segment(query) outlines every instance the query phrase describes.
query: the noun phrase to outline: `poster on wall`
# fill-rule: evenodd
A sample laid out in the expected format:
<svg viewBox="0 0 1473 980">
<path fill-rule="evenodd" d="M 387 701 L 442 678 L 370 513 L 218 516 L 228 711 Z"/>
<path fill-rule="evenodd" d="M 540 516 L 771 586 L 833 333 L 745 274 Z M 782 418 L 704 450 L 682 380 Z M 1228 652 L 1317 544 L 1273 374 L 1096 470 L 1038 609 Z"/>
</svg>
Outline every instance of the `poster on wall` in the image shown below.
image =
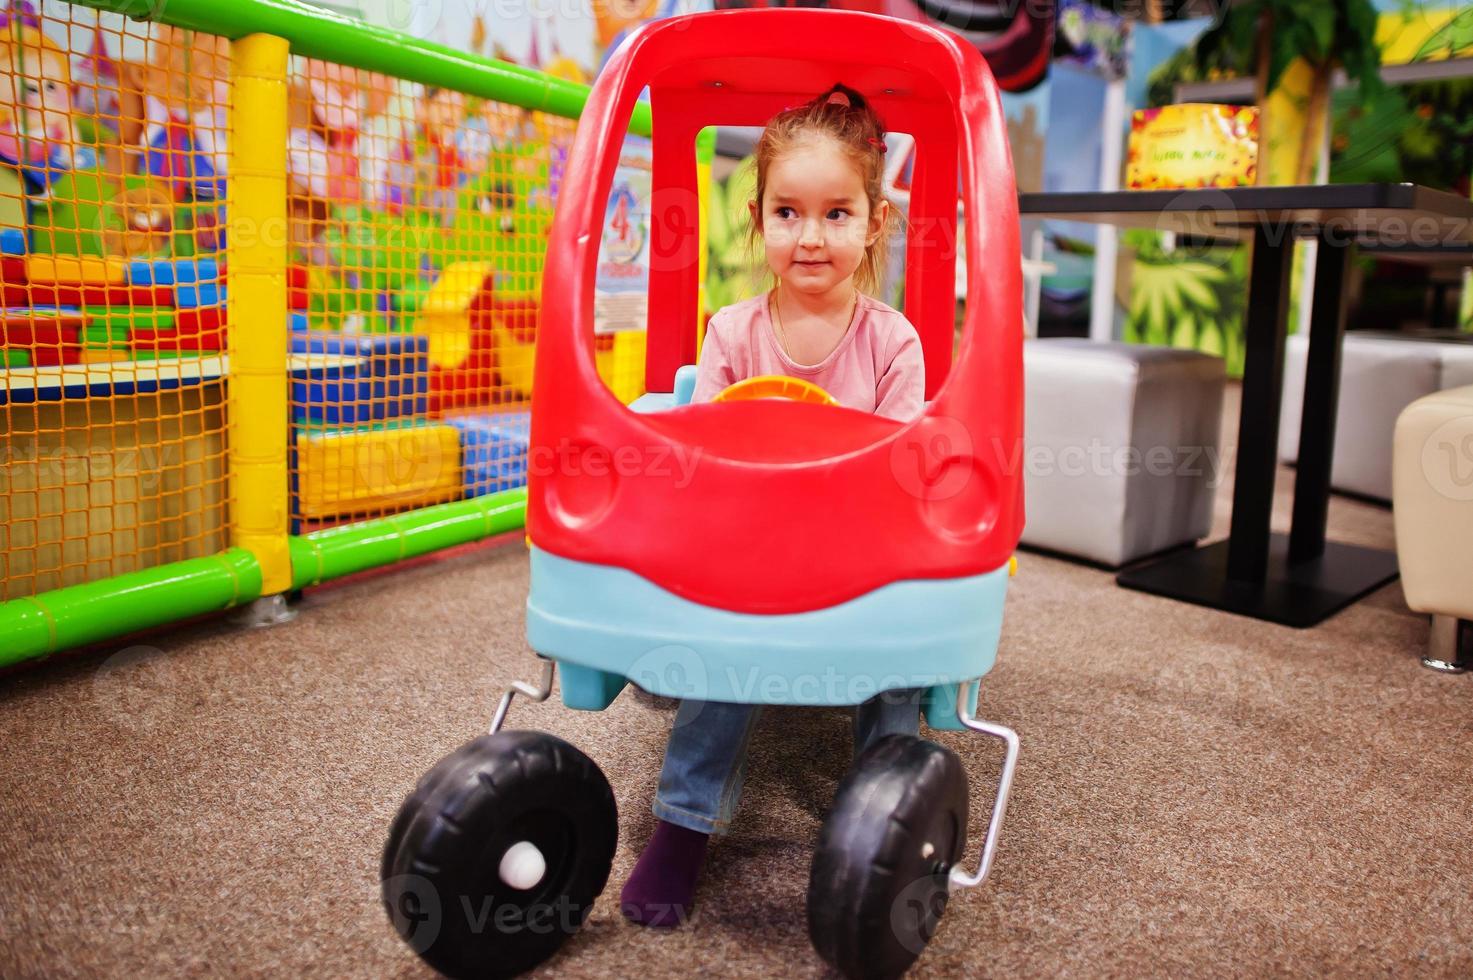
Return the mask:
<svg viewBox="0 0 1473 980">
<path fill-rule="evenodd" d="M 626 140 L 607 205 L 595 282 L 595 332 L 603 334 L 645 329 L 649 280 L 649 208 L 652 174 L 652 156 L 650 139 L 630 135 Z"/>
</svg>

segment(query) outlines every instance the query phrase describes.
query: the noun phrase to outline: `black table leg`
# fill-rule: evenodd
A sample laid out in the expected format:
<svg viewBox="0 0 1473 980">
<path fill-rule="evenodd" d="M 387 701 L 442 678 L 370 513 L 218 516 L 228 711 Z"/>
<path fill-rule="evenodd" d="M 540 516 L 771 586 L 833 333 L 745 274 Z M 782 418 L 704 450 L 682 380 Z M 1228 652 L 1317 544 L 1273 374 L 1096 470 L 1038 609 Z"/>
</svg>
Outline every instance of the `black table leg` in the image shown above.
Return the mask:
<svg viewBox="0 0 1473 980">
<path fill-rule="evenodd" d="M 1322 236 L 1317 259 L 1299 445 L 1298 449 L 1289 555 L 1291 563 L 1319 558 L 1324 552 L 1331 465 L 1336 432 L 1341 347 L 1345 317 L 1344 291 L 1345 275 L 1353 251 L 1349 245 L 1332 244 Z"/>
<path fill-rule="evenodd" d="M 1284 355 L 1291 245 L 1286 239 L 1276 243 L 1261 229 L 1255 236 L 1246 327 L 1247 343 L 1230 539 L 1127 569 L 1117 577 L 1122 586 L 1296 627 L 1310 627 L 1396 576 L 1395 556 L 1388 552 L 1325 541 L 1324 531 L 1338 389 L 1339 350 L 1343 321 L 1342 290 L 1347 259 L 1346 250 L 1331 248 L 1321 253 L 1307 377 L 1300 464 L 1303 483 L 1296 482 L 1294 539 L 1270 533 Z"/>
<path fill-rule="evenodd" d="M 1265 580 L 1269 551 L 1269 531 L 1277 463 L 1276 441 L 1279 423 L 1288 300 L 1293 251 L 1293 238 L 1283 233 L 1271 237 L 1262 226 L 1255 233 L 1251 262 L 1249 297 L 1245 321 L 1245 361 L 1240 414 L 1238 457 L 1235 472 L 1232 519 L 1227 556 L 1227 576 L 1237 581 L 1259 583 Z"/>
<path fill-rule="evenodd" d="M 1449 283 L 1439 281 L 1434 283 L 1432 293 L 1432 308 L 1430 320 L 1431 329 L 1439 330 L 1448 326 L 1447 320 L 1446 301 Z"/>
<path fill-rule="evenodd" d="M 1354 253 L 1352 246 L 1332 243 L 1321 237 L 1316 271 L 1294 496 L 1292 523 L 1286 557 L 1289 568 L 1301 581 L 1322 584 L 1328 588 L 1318 604 L 1328 606 L 1326 616 L 1394 579 L 1399 572 L 1393 552 L 1326 541 L 1331 470 L 1336 433 L 1342 343 L 1344 336 L 1346 275 Z"/>
</svg>

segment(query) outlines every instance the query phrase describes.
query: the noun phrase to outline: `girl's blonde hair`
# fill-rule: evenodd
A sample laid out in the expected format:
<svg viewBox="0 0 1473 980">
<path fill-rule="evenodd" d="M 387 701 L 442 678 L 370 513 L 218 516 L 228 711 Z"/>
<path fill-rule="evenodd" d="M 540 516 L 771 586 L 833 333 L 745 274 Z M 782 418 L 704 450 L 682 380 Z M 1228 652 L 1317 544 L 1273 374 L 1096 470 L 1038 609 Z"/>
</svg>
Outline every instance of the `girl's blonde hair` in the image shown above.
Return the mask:
<svg viewBox="0 0 1473 980">
<path fill-rule="evenodd" d="M 832 138 L 855 167 L 863 181 L 872 219 L 885 197 L 883 191 L 885 152 L 885 129 L 878 116 L 859 92 L 842 84 L 835 84 L 832 88 L 804 104 L 784 110 L 768 122 L 757 144 L 755 155 L 755 216 L 750 222 L 748 240 L 754 252 L 761 233 L 762 205 L 769 163 L 794 147 L 817 137 Z M 888 238 L 901 218 L 893 202 L 874 242 L 866 247 L 864 256 L 855 274 L 855 281 L 861 291 L 874 294 L 880 289 L 888 251 Z"/>
</svg>

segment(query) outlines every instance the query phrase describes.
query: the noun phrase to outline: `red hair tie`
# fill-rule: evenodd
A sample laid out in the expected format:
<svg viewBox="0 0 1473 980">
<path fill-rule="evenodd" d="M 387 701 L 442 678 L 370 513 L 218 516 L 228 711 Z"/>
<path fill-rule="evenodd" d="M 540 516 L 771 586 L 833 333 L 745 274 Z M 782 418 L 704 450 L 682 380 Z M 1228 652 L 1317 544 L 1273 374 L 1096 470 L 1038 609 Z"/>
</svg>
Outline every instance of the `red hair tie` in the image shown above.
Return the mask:
<svg viewBox="0 0 1473 980">
<path fill-rule="evenodd" d="M 881 153 L 887 152 L 887 146 L 883 140 L 872 137 L 868 139 L 869 144 L 878 148 Z"/>
</svg>

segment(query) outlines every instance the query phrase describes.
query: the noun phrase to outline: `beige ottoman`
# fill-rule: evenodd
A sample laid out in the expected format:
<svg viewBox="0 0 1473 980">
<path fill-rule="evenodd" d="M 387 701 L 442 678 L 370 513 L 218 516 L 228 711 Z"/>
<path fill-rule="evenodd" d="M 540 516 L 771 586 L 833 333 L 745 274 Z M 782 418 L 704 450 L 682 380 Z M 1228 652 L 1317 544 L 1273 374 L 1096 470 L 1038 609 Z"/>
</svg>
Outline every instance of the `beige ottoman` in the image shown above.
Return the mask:
<svg viewBox="0 0 1473 980">
<path fill-rule="evenodd" d="M 1460 671 L 1473 666 L 1473 385 L 1436 393 L 1416 400 L 1401 413 L 1394 428 L 1393 503 L 1398 556 L 1405 595 L 1410 608 L 1433 616 L 1431 646 L 1423 662 L 1434 669 Z"/>
</svg>

